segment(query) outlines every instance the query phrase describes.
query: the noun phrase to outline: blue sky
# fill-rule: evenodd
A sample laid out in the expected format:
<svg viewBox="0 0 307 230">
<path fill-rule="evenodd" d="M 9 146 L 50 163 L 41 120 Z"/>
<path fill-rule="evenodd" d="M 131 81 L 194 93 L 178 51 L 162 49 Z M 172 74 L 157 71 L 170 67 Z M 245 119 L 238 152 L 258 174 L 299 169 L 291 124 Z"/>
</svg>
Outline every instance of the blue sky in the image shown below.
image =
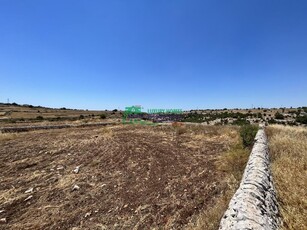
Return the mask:
<svg viewBox="0 0 307 230">
<path fill-rule="evenodd" d="M 55 107 L 94 109 L 106 109 L 121 108 L 136 104 L 149 108 L 235 108 L 297 106 L 307 106 L 307 1 L 263 0 L 184 0 L 129 0 L 90 1 L 70 0 L 0 0 L 0 102 L 6 102 L 8 97 L 13 102 Z"/>
</svg>

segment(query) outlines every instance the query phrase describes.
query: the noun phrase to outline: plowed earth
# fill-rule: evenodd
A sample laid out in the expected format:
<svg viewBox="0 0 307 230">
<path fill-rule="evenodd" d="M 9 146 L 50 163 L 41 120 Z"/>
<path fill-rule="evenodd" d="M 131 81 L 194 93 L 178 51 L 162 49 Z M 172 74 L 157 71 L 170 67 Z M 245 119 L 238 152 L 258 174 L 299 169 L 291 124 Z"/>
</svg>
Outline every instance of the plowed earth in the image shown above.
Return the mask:
<svg viewBox="0 0 307 230">
<path fill-rule="evenodd" d="M 223 190 L 225 186 L 222 182 L 223 172 L 217 170 L 215 163 L 218 157 L 228 149 L 232 143 L 232 131 L 229 135 L 222 132 L 220 127 L 195 126 L 178 128 L 170 126 L 159 126 L 153 127 L 130 125 L 119 125 L 100 128 L 72 128 L 68 129 L 35 131 L 15 134 L 12 138 L 0 139 L 0 220 L 0 229 L 154 229 L 182 229 L 213 201 Z M 80 166 L 78 173 L 72 171 Z"/>
</svg>

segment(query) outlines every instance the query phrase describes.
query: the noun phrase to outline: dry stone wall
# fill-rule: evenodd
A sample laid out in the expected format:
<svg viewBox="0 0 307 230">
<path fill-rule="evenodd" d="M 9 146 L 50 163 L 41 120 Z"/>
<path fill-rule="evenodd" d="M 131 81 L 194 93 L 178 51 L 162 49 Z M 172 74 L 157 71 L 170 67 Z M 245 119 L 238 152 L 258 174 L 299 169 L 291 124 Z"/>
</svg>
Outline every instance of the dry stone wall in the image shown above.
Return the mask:
<svg viewBox="0 0 307 230">
<path fill-rule="evenodd" d="M 258 230 L 270 230 L 277 229 L 280 224 L 280 221 L 277 202 L 270 169 L 269 160 L 269 155 L 266 135 L 262 127 L 257 133 L 255 138 L 255 142 L 245 170 L 243 176 L 240 186 L 230 201 L 229 206 L 223 217 L 222 217 L 219 229 L 222 230 L 245 230 L 249 229 Z"/>
</svg>

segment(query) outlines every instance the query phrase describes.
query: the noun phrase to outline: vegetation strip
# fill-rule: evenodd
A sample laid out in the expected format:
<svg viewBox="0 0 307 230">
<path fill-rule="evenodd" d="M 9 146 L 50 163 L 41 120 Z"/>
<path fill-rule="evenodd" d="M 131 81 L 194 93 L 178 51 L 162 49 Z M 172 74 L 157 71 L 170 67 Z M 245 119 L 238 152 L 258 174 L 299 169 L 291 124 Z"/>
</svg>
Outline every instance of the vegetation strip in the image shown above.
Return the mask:
<svg viewBox="0 0 307 230">
<path fill-rule="evenodd" d="M 239 188 L 231 200 L 229 206 L 222 219 L 220 225 L 220 230 L 239 229 L 277 229 L 280 224 L 279 212 L 277 204 L 276 195 L 274 188 L 270 169 L 267 139 L 266 135 L 263 129 L 260 129 L 257 133 L 255 140 L 256 141 L 254 145 L 248 162 Z"/>
<path fill-rule="evenodd" d="M 52 129 L 72 128 L 85 127 L 96 126 L 100 126 L 113 125 L 117 123 L 113 122 L 107 122 L 109 123 L 103 122 L 105 123 L 96 123 L 80 124 L 76 125 L 70 124 L 57 125 L 41 126 L 32 126 L 14 127 L 6 127 L 0 128 L 0 132 L 4 133 L 13 132 L 24 132 L 37 130 Z"/>
<path fill-rule="evenodd" d="M 277 194 L 278 202 L 283 224 L 280 229 L 285 230 L 289 230 L 307 229 L 307 223 L 306 219 L 307 213 L 307 165 L 307 127 L 293 127 L 277 125 L 272 125 L 265 129 L 268 136 L 271 162 L 272 173 Z"/>
</svg>

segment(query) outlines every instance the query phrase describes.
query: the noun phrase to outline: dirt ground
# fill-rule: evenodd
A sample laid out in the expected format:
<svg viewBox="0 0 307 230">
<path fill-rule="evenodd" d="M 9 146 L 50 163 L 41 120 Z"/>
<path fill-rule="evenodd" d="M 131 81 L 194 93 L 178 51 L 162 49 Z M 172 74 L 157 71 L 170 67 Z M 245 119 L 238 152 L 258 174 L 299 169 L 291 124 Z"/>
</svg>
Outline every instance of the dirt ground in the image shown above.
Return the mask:
<svg viewBox="0 0 307 230">
<path fill-rule="evenodd" d="M 183 229 L 189 222 L 194 220 L 201 211 L 213 203 L 214 198 L 223 192 L 225 185 L 222 181 L 223 173 L 216 169 L 216 159 L 231 147 L 237 130 L 223 127 L 195 126 L 185 127 L 159 126 L 154 127 L 130 125 L 118 125 L 101 128 L 77 128 L 54 130 L 45 130 L 14 134 L 0 140 L 0 229 L 157 229 Z"/>
</svg>

